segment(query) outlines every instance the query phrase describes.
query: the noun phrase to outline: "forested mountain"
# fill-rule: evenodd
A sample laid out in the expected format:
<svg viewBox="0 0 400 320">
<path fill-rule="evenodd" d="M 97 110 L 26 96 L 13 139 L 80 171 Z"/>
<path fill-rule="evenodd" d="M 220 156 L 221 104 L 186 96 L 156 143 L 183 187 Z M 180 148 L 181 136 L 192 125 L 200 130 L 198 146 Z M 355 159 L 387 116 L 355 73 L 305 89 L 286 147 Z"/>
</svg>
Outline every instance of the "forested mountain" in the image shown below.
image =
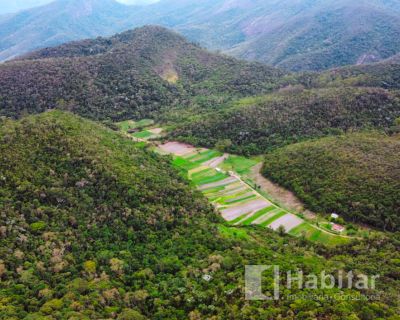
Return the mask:
<svg viewBox="0 0 400 320">
<path fill-rule="evenodd" d="M 24 113 L 37 113 L 48 109 L 59 108 L 71 111 L 95 119 L 106 119 L 110 118 L 115 120 L 146 117 L 175 105 L 186 105 L 191 103 L 194 97 L 198 97 L 205 104 L 216 104 L 239 97 L 269 92 L 276 87 L 283 73 L 279 70 L 256 63 L 246 63 L 226 56 L 210 53 L 188 42 L 177 34 L 160 27 L 149 26 L 133 30 L 108 38 L 101 38 L 70 43 L 58 47 L 46 49 L 30 54 L 23 58 L 0 65 L 0 115 L 16 117 Z"/>
<path fill-rule="evenodd" d="M 68 41 L 92 37 L 101 35 L 105 36 L 143 25 L 156 24 L 175 29 L 191 40 L 195 41 L 208 48 L 222 50 L 237 57 L 259 61 L 293 70 L 318 70 L 352 64 L 363 64 L 383 60 L 400 52 L 398 37 L 400 30 L 400 6 L 398 1 L 376 0 L 349 1 L 345 0 L 302 0 L 298 1 L 286 0 L 213 0 L 199 1 L 163 0 L 151 5 L 126 6 L 113 0 L 57 0 L 47 5 L 0 19 L 0 60 L 8 59 L 35 49 L 58 44 Z"/>
<path fill-rule="evenodd" d="M 264 31 L 256 33 L 253 37 L 227 51 L 236 56 L 247 59 L 253 59 L 277 66 L 295 71 L 306 70 L 323 70 L 338 66 L 371 63 L 390 57 L 400 51 L 398 36 L 400 32 L 400 15 L 398 3 L 381 1 L 303 1 L 298 2 L 284 1 L 285 10 L 289 6 L 291 15 L 283 22 L 271 27 L 266 20 L 260 19 L 261 28 L 265 22 Z"/>
<path fill-rule="evenodd" d="M 331 87 L 316 89 L 305 89 L 300 86 L 289 86 L 277 92 L 263 97 L 247 98 L 231 103 L 217 112 L 213 112 L 179 125 L 171 135 L 181 140 L 210 147 L 218 145 L 223 141 L 228 141 L 225 151 L 247 154 L 260 154 L 272 149 L 307 139 L 367 128 L 375 128 L 388 129 L 393 126 L 396 118 L 400 117 L 400 95 L 398 91 L 389 91 L 379 88 L 345 87 Z"/>
<path fill-rule="evenodd" d="M 236 229 L 225 225 L 201 195 L 193 191 L 169 164 L 169 158 L 159 156 L 126 138 L 91 122 L 70 114 L 54 111 L 17 121 L 3 120 L 0 124 L 0 206 L 2 218 L 0 224 L 0 319 L 7 319 L 178 319 L 310 319 L 382 319 L 395 320 L 399 311 L 399 285 L 400 237 L 396 234 L 360 241 L 338 248 L 328 249 L 270 231 L 253 228 Z M 245 264 L 280 264 L 283 271 L 301 269 L 317 274 L 323 269 L 330 273 L 353 269 L 370 275 L 381 274 L 376 290 L 364 292 L 381 296 L 379 302 L 359 300 L 360 293 L 353 290 L 316 290 L 314 294 L 342 294 L 348 298 L 336 300 L 334 304 L 329 299 L 316 302 L 307 300 L 244 301 L 243 282 Z M 308 294 L 305 290 L 285 289 L 285 294 Z M 265 284 L 273 279 L 267 273 L 264 278 Z"/>
<path fill-rule="evenodd" d="M 6 60 L 30 51 L 34 49 L 57 45 L 66 42 L 78 39 L 92 38 L 100 35 L 109 36 L 115 33 L 129 29 L 129 28 L 121 24 L 125 19 L 129 19 L 129 11 L 126 6 L 113 0 L 57 0 L 46 5 L 34 8 L 0 18 L 0 60 Z"/>
<path fill-rule="evenodd" d="M 328 87 L 350 86 L 373 87 L 378 87 L 386 89 L 400 89 L 400 60 L 393 57 L 394 58 L 377 63 L 368 65 L 343 67 L 334 69 L 320 73 L 302 73 L 297 75 L 296 81 L 307 87 Z"/>
<path fill-rule="evenodd" d="M 313 210 L 328 214 L 336 212 L 352 221 L 365 223 L 388 230 L 400 230 L 400 201 L 399 197 L 400 183 L 400 135 L 390 137 L 375 133 L 357 133 L 327 138 L 293 145 L 277 150 L 267 155 L 264 167 L 264 174 L 295 192 Z"/>
</svg>

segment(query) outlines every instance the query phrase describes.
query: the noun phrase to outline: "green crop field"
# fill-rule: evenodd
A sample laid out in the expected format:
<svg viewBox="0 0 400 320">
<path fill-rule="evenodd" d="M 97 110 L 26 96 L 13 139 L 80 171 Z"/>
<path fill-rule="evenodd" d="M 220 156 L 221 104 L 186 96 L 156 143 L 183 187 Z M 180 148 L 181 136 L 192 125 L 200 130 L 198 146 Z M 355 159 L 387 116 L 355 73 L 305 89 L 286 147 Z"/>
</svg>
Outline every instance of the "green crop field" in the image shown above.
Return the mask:
<svg viewBox="0 0 400 320">
<path fill-rule="evenodd" d="M 200 164 L 206 162 L 222 155 L 220 152 L 213 150 L 209 150 L 201 152 L 199 154 L 193 155 L 187 158 L 187 160 L 193 163 Z"/>
<path fill-rule="evenodd" d="M 190 180 L 196 187 L 200 188 L 209 201 L 215 205 L 230 225 L 241 226 L 258 225 L 265 228 L 270 226 L 279 219 L 289 226 L 288 233 L 294 236 L 299 237 L 303 236 L 312 241 L 322 243 L 329 245 L 335 245 L 347 242 L 348 238 L 337 235 L 328 231 L 319 230 L 317 227 L 306 221 L 301 224 L 302 219 L 297 216 L 290 215 L 289 211 L 274 203 L 266 197 L 262 191 L 259 192 L 253 189 L 254 182 L 247 178 L 243 181 L 237 177 L 249 174 L 254 166 L 261 162 L 255 159 L 250 159 L 240 156 L 230 155 L 216 168 L 209 167 L 207 164 L 211 160 L 220 158 L 223 154 L 215 150 L 194 149 L 189 151 L 187 155 L 179 156 L 175 155 L 172 162 L 174 166 L 180 170 L 184 176 Z M 295 216 L 299 222 L 295 221 L 295 225 L 301 222 L 299 226 L 290 227 L 290 220 L 292 223 Z M 227 172 L 235 172 L 238 176 L 231 177 Z M 230 229 L 224 229 L 224 233 L 230 233 Z M 232 229 L 236 233 L 240 229 Z M 235 215 L 231 218 L 231 211 Z"/>
<path fill-rule="evenodd" d="M 243 157 L 242 156 L 230 155 L 228 159 L 224 161 L 224 162 L 221 167 L 221 169 L 228 171 L 233 171 L 238 173 L 242 175 L 250 173 L 251 168 L 258 164 L 259 162 L 255 160 Z"/>
</svg>

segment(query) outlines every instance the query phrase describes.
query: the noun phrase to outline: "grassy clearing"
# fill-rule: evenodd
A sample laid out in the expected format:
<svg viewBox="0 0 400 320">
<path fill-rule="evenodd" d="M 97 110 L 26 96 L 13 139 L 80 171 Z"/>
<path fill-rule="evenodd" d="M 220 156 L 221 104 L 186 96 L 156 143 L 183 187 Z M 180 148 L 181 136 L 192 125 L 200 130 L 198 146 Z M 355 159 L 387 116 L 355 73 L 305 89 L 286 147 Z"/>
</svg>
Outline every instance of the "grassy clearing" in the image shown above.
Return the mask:
<svg viewBox="0 0 400 320">
<path fill-rule="evenodd" d="M 246 231 L 243 229 L 238 228 L 234 227 L 230 227 L 222 225 L 220 225 L 219 228 L 219 230 L 223 236 L 232 238 L 241 239 L 248 239 L 249 237 Z"/>
<path fill-rule="evenodd" d="M 143 131 L 132 134 L 133 137 L 141 139 L 148 139 L 156 135 L 154 135 L 154 134 L 146 130 L 144 131 Z"/>
<path fill-rule="evenodd" d="M 322 243 L 328 245 L 336 245 L 343 244 L 349 242 L 349 239 L 342 237 L 336 236 L 332 234 L 320 230 L 314 226 L 307 222 L 305 222 L 292 230 L 288 233 L 294 236 L 300 237 L 304 237 L 314 242 Z"/>
<path fill-rule="evenodd" d="M 122 131 L 126 132 L 131 129 L 138 129 L 147 127 L 154 124 L 154 120 L 148 119 L 144 119 L 139 121 L 129 120 L 123 121 L 116 124 Z"/>
<path fill-rule="evenodd" d="M 173 161 L 173 165 L 176 167 L 189 171 L 198 167 L 198 165 L 187 160 L 181 157 L 174 157 Z"/>
<path fill-rule="evenodd" d="M 227 160 L 226 159 L 220 167 L 224 170 L 227 171 L 233 171 L 238 173 L 241 175 L 245 175 L 250 173 L 251 168 L 259 163 L 259 161 L 243 157 L 242 156 L 230 155 Z"/>
</svg>

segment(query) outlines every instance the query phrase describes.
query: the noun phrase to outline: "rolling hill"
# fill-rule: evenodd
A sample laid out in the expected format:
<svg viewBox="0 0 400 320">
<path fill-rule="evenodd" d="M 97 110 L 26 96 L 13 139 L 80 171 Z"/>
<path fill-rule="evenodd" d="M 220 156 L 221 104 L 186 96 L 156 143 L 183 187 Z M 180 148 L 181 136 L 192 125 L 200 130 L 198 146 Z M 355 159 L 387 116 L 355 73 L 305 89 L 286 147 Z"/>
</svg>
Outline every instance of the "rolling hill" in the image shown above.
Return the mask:
<svg viewBox="0 0 400 320">
<path fill-rule="evenodd" d="M 299 1 L 255 0 L 215 0 L 199 1 L 163 0 L 150 5 L 127 6 L 112 0 L 57 0 L 52 3 L 0 19 L 0 60 L 9 59 L 37 48 L 56 45 L 69 41 L 98 36 L 106 36 L 142 25 L 155 24 L 174 29 L 191 40 L 199 43 L 209 49 L 220 50 L 240 58 L 259 61 L 292 70 L 319 70 L 351 64 L 362 64 L 384 60 L 400 52 L 398 37 L 400 30 L 400 7 L 397 1 L 380 0 L 351 2 L 343 0 L 339 1 L 303 0 Z"/>
<path fill-rule="evenodd" d="M 400 248 L 398 235 L 377 237 L 332 249 L 319 247 L 305 241 L 281 236 L 270 231 L 251 228 L 236 228 L 225 225 L 199 193 L 192 190 L 184 179 L 171 167 L 169 158 L 160 156 L 132 141 L 99 125 L 68 113 L 54 111 L 28 117 L 18 121 L 0 120 L 0 206 L 2 218 L 0 222 L 0 317 L 6 319 L 41 319 L 49 317 L 63 319 L 194 319 L 219 317 L 225 319 L 292 319 L 294 314 L 298 317 L 335 318 L 382 318 L 395 320 L 399 309 L 398 265 Z M 344 289 L 340 292 L 353 299 L 336 301 L 324 300 L 317 303 L 299 299 L 294 303 L 288 299 L 275 300 L 273 309 L 270 301 L 261 301 L 250 304 L 243 297 L 243 274 L 244 264 L 276 263 L 286 270 L 304 270 L 318 274 L 322 269 L 334 273 L 349 266 L 370 275 L 381 274 L 376 289 L 368 293 L 384 296 L 378 303 L 371 301 L 358 302 L 360 291 Z M 337 289 L 327 290 L 316 290 L 315 294 L 340 294 Z M 284 292 L 292 294 L 304 294 L 308 292 L 293 288 Z M 265 275 L 264 282 L 272 281 L 271 275 Z"/>
<path fill-rule="evenodd" d="M 313 211 L 329 214 L 333 212 L 338 213 L 350 221 L 366 223 L 373 226 L 392 231 L 400 229 L 400 206 L 398 194 L 400 187 L 400 136 L 394 136 L 390 137 L 375 133 L 355 133 L 341 136 L 328 138 L 292 145 L 267 154 L 263 171 L 265 175 L 294 191 Z"/>
<path fill-rule="evenodd" d="M 284 73 L 279 70 L 256 63 L 247 63 L 222 55 L 212 54 L 189 42 L 179 35 L 161 27 L 147 26 L 110 37 L 79 41 L 31 53 L 20 59 L 8 62 L 0 65 L 0 115 L 17 117 L 24 113 L 35 113 L 55 108 L 69 110 L 89 118 L 121 120 L 154 116 L 161 110 L 176 105 L 189 105 L 195 97 L 199 97 L 204 105 L 213 105 L 238 97 L 269 92 L 278 86 L 279 79 Z"/>
<path fill-rule="evenodd" d="M 339 134 L 343 132 L 372 128 L 389 129 L 400 115 L 400 96 L 398 91 L 390 91 L 379 88 L 347 87 L 331 87 L 315 89 L 305 89 L 300 86 L 289 86 L 279 91 L 262 97 L 248 98 L 227 104 L 223 109 L 187 121 L 180 124 L 170 135 L 174 138 L 208 147 L 213 147 L 225 141 L 226 151 L 245 154 L 261 154 L 267 151 L 293 143 L 322 136 Z"/>
</svg>

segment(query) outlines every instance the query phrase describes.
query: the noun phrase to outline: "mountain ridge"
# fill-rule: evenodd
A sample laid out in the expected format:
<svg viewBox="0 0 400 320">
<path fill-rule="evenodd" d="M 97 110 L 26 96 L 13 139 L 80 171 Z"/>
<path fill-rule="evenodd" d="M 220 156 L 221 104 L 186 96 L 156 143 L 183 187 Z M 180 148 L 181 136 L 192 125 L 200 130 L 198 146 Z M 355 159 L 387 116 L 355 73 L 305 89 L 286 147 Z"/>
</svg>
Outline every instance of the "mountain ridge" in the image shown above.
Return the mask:
<svg viewBox="0 0 400 320">
<path fill-rule="evenodd" d="M 187 41 L 177 33 L 158 26 L 148 26 L 119 34 L 109 38 L 100 38 L 75 42 L 57 47 L 37 51 L 18 60 L 10 61 L 0 65 L 0 114 L 8 116 L 19 117 L 25 108 L 29 114 L 55 108 L 65 108 L 90 118 L 121 120 L 153 116 L 161 110 L 177 104 L 187 105 L 192 103 L 193 97 L 204 97 L 204 103 L 209 104 L 219 100 L 230 99 L 237 97 L 268 92 L 278 86 L 279 79 L 284 73 L 280 70 L 256 63 L 243 62 L 227 56 L 211 53 Z"/>
<path fill-rule="evenodd" d="M 55 2 L 43 7 L 30 10 L 0 20 L 0 30 L 8 30 L 0 34 L 0 60 L 9 59 L 37 48 L 57 45 L 68 41 L 99 36 L 106 36 L 132 28 L 150 24 L 172 28 L 192 40 L 211 50 L 220 50 L 239 58 L 263 62 L 291 70 L 321 70 L 344 65 L 375 62 L 389 58 L 400 51 L 397 36 L 400 31 L 400 5 L 394 1 L 375 0 L 352 3 L 341 1 L 302 0 L 297 2 L 268 0 L 269 1 L 225 0 L 196 2 L 192 1 L 165 0 L 145 6 L 125 6 L 112 0 L 103 3 L 95 8 L 88 3 L 86 9 L 79 3 L 73 11 L 60 2 Z M 77 17 L 77 11 L 87 15 Z M 63 13 L 65 18 L 61 19 L 59 13 Z M 92 15 L 87 14 L 91 7 Z M 52 27 L 43 28 L 44 24 Z"/>
</svg>

